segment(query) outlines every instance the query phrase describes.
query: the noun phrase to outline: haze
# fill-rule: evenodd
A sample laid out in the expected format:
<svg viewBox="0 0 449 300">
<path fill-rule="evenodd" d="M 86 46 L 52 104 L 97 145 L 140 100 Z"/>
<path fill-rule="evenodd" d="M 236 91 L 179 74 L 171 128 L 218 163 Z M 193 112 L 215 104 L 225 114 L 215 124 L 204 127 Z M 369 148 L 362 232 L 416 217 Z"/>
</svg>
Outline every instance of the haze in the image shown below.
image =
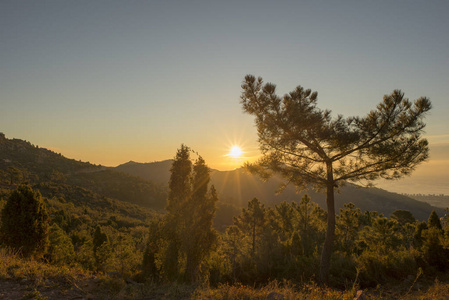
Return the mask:
<svg viewBox="0 0 449 300">
<path fill-rule="evenodd" d="M 422 96 L 430 97 L 434 110 L 427 116 L 426 136 L 430 142 L 431 158 L 410 177 L 399 181 L 378 184 L 390 191 L 412 193 L 449 193 L 449 128 L 447 118 L 449 111 L 449 38 L 448 2 L 439 1 L 324 2 L 320 1 L 106 1 L 1 1 L 0 7 L 0 130 L 9 138 L 20 138 L 61 153 L 67 157 L 113 167 L 127 161 L 149 162 L 172 158 L 182 142 L 202 155 L 210 167 L 222 170 L 233 169 L 258 155 L 257 133 L 251 116 L 243 114 L 240 103 L 241 82 L 246 74 L 254 74 L 278 85 L 278 94 L 288 93 L 298 85 L 318 91 L 318 107 L 332 109 L 334 115 L 363 115 L 375 108 L 385 94 L 400 88 L 412 100 Z M 237 145 L 242 149 L 245 159 L 229 156 L 231 147 Z"/>
</svg>

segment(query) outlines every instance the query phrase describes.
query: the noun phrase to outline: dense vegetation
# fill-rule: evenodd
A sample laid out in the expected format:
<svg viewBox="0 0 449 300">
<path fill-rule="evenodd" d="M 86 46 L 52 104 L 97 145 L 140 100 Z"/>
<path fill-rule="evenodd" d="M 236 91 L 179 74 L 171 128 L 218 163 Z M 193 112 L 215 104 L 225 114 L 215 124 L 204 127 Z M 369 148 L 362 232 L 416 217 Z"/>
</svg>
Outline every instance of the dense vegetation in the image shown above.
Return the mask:
<svg viewBox="0 0 449 300">
<path fill-rule="evenodd" d="M 189 247 L 189 243 L 195 240 L 194 235 L 203 232 L 212 226 L 190 226 L 186 219 L 177 225 L 183 235 L 164 234 L 165 225 L 174 221 L 169 213 L 161 219 L 155 218 L 148 222 L 123 224 L 115 218 L 95 220 L 66 213 L 51 213 L 48 235 L 49 243 L 44 258 L 49 265 L 77 267 L 89 271 L 120 278 L 132 278 L 137 281 L 161 284 L 191 282 L 207 282 L 212 286 L 227 287 L 229 293 L 242 293 L 246 290 L 232 290 L 231 286 L 263 286 L 272 282 L 290 282 L 290 286 L 307 287 L 317 276 L 320 250 L 324 239 L 326 213 L 306 196 L 298 203 L 282 203 L 273 207 L 266 207 L 254 197 L 222 235 L 210 230 L 216 238 L 211 239 L 213 247 L 205 251 L 197 263 L 198 269 L 193 277 L 188 276 L 186 260 L 189 251 L 202 249 Z M 352 289 L 354 285 L 363 288 L 375 287 L 381 284 L 408 282 L 410 288 L 417 277 L 442 278 L 449 267 L 449 222 L 446 216 L 441 219 L 433 212 L 427 222 L 419 222 L 407 211 L 397 211 L 389 219 L 374 212 L 362 212 L 350 203 L 337 214 L 336 248 L 331 265 L 331 287 L 342 289 Z M 179 242 L 177 255 L 170 255 L 170 243 Z M 178 264 L 175 275 L 169 273 L 169 265 Z M 189 214 L 177 218 L 188 218 Z M 216 291 L 217 295 L 224 292 Z M 4 246 L 8 243 L 3 240 Z"/>
<path fill-rule="evenodd" d="M 7 194 L 10 187 L 23 183 L 34 185 L 49 185 L 66 186 L 64 197 L 76 199 L 76 195 L 71 195 L 72 189 L 77 191 L 81 188 L 105 197 L 122 201 L 153 209 L 160 210 L 165 208 L 167 195 L 166 189 L 159 185 L 127 174 L 111 170 L 101 166 L 65 158 L 61 155 L 19 139 L 8 139 L 0 133 L 0 195 L 3 189 Z"/>
<path fill-rule="evenodd" d="M 388 217 L 374 211 L 363 211 L 348 202 L 337 212 L 335 249 L 331 260 L 330 285 L 333 289 L 319 289 L 314 284 L 319 274 L 319 256 L 324 241 L 327 214 L 314 200 L 315 194 L 303 195 L 300 201 L 280 202 L 270 205 L 263 203 L 257 198 L 250 198 L 242 210 L 219 202 L 215 188 L 211 187 L 208 168 L 201 158 L 187 164 L 186 172 L 181 172 L 174 163 L 180 157 L 173 159 L 168 186 L 168 207 L 165 214 L 94 192 L 84 179 L 77 179 L 80 185 L 73 184 L 75 179 L 61 181 L 60 176 L 48 177 L 48 173 L 42 172 L 36 177 L 30 170 L 36 170 L 31 159 L 26 170 L 23 166 L 17 171 L 8 168 L 11 164 L 3 160 L 0 210 L 7 211 L 7 202 L 17 199 L 18 192 L 27 190 L 44 205 L 48 216 L 44 251 L 30 263 L 20 257 L 27 256 L 3 236 L 0 241 L 3 264 L 0 268 L 1 280 L 20 278 L 43 271 L 46 275 L 33 275 L 28 278 L 53 278 L 62 269 L 71 280 L 78 276 L 70 273 L 93 274 L 102 280 L 107 291 L 122 298 L 162 294 L 173 298 L 193 296 L 205 298 L 250 297 L 264 299 L 272 290 L 287 295 L 312 295 L 317 298 L 352 298 L 357 288 L 367 289 L 396 284 L 403 287 L 398 293 L 402 295 L 409 293 L 409 289 L 424 288 L 417 281 L 430 283 L 436 278 L 443 280 L 449 267 L 449 218 L 441 213 L 429 213 L 424 223 L 407 210 L 396 210 Z M 212 229 L 212 220 L 217 207 L 236 216 L 233 221 L 219 222 L 219 232 Z M 103 173 L 100 167 L 72 161 L 82 169 L 88 166 L 97 170 L 87 174 L 114 174 L 103 178 L 123 177 L 135 182 L 134 177 L 109 170 Z M 11 140 L 27 149 L 33 146 L 20 140 Z M 443 284 L 437 286 L 437 294 L 448 288 Z M 178 180 L 185 183 L 184 188 L 175 187 Z M 91 176 L 91 186 L 101 179 Z M 53 168 L 60 169 L 65 158 Z M 207 284 L 212 289 L 195 288 Z M 0 223 L 8 222 L 8 218 L 1 218 Z M 22 182 L 29 182 L 28 186 L 17 185 Z M 39 279 L 36 285 L 43 284 L 43 280 Z M 125 280 L 132 283 L 126 288 Z M 60 173 L 67 177 L 72 173 Z M 24 162 L 18 155 L 16 160 Z M 28 150 L 21 150 L 27 156 Z M 249 286 L 261 288 L 252 290 Z M 137 282 L 146 283 L 142 287 Z M 41 200 L 37 191 L 43 195 Z"/>
</svg>

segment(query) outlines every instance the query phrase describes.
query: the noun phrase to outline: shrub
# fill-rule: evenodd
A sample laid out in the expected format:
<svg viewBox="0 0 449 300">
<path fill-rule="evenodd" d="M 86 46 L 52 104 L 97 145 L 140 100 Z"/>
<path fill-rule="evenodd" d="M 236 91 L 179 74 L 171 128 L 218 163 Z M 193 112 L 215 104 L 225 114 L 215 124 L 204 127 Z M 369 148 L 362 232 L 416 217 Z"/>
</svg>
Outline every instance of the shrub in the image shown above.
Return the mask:
<svg viewBox="0 0 449 300">
<path fill-rule="evenodd" d="M 402 279 L 410 275 L 416 274 L 417 270 L 416 258 L 418 255 L 417 251 L 412 249 L 407 250 L 391 251 L 385 254 L 380 252 L 364 251 L 356 260 L 360 273 L 360 280 L 362 285 L 374 286 L 380 283 L 386 282 L 390 279 Z"/>
<path fill-rule="evenodd" d="M 73 245 L 71 240 L 69 236 L 55 223 L 50 228 L 49 233 L 50 245 L 48 251 L 47 256 L 52 263 L 58 264 L 67 263 L 71 263 L 73 259 L 75 254 Z"/>
</svg>

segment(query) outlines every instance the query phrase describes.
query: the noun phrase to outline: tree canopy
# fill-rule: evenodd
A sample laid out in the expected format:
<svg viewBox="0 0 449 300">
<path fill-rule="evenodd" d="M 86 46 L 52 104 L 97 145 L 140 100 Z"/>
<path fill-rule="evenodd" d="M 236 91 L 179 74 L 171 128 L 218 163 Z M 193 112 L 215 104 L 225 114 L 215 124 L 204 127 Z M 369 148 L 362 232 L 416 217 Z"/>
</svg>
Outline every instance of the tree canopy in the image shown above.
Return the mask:
<svg viewBox="0 0 449 300">
<path fill-rule="evenodd" d="M 327 189 L 328 226 L 322 254 L 320 277 L 323 282 L 327 282 L 330 259 L 335 230 L 334 188 L 348 181 L 368 183 L 379 178 L 390 179 L 397 179 L 412 172 L 417 165 L 427 159 L 429 150 L 427 140 L 421 137 L 425 124 L 422 120 L 431 107 L 429 98 L 422 97 L 413 102 L 406 98 L 400 90 L 395 90 L 389 95 L 385 95 L 381 103 L 364 117 L 344 117 L 340 115 L 333 118 L 330 110 L 323 110 L 317 107 L 317 93 L 299 86 L 281 98 L 276 93 L 276 86 L 271 83 L 264 84 L 261 77 L 257 78 L 248 74 L 243 81 L 241 100 L 244 111 L 254 116 L 257 129 L 262 156 L 256 163 L 248 165 L 249 169 L 265 178 L 269 177 L 276 173 L 281 174 L 286 180 L 303 189 L 312 186 L 319 189 Z"/>
<path fill-rule="evenodd" d="M 33 190 L 27 185 L 22 185 L 12 192 L 5 205 L 2 211 L 1 218 L 0 235 L 0 239 L 3 244 L 12 248 L 18 251 L 25 257 L 41 257 L 46 251 L 48 244 L 48 214 L 46 206 L 39 192 Z"/>
</svg>

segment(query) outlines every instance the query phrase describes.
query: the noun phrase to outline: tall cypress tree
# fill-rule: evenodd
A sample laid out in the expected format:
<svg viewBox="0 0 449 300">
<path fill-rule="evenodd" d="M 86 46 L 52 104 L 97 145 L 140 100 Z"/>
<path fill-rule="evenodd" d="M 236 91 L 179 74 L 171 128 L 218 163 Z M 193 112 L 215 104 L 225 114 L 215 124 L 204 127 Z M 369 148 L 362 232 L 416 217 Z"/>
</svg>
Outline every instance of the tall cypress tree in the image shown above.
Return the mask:
<svg viewBox="0 0 449 300">
<path fill-rule="evenodd" d="M 177 279 L 179 275 L 179 259 L 181 244 L 181 239 L 184 223 L 183 216 L 183 212 L 186 205 L 187 201 L 191 195 L 191 181 L 192 163 L 190 159 L 190 148 L 182 144 L 181 147 L 177 152 L 171 168 L 171 174 L 169 184 L 169 191 L 167 211 L 164 234 L 168 242 L 167 248 L 165 254 L 165 258 L 163 266 L 165 275 L 169 281 L 173 281 Z"/>
<path fill-rule="evenodd" d="M 183 275 L 186 282 L 194 282 L 199 279 L 202 264 L 210 252 L 218 236 L 212 226 L 213 219 L 215 212 L 215 204 L 218 199 L 215 187 L 208 188 L 210 180 L 210 171 L 201 155 L 193 164 L 190 158 L 191 149 L 183 144 L 177 153 L 171 169 L 171 175 L 169 185 L 170 190 L 168 200 L 167 213 L 164 219 L 164 229 L 163 238 L 166 242 L 163 267 L 165 277 L 170 281 L 175 281 Z M 185 270 L 181 275 L 180 270 Z"/>
<path fill-rule="evenodd" d="M 212 222 L 215 212 L 215 202 L 218 200 L 214 186 L 208 194 L 208 185 L 210 180 L 209 169 L 200 155 L 193 166 L 192 189 L 192 196 L 188 199 L 185 212 L 185 219 L 186 223 L 183 238 L 183 249 L 186 255 L 186 262 L 185 279 L 189 282 L 196 282 L 199 278 L 199 273 L 202 260 L 208 255 L 213 244 L 216 238 L 216 234 L 212 227 Z"/>
</svg>

